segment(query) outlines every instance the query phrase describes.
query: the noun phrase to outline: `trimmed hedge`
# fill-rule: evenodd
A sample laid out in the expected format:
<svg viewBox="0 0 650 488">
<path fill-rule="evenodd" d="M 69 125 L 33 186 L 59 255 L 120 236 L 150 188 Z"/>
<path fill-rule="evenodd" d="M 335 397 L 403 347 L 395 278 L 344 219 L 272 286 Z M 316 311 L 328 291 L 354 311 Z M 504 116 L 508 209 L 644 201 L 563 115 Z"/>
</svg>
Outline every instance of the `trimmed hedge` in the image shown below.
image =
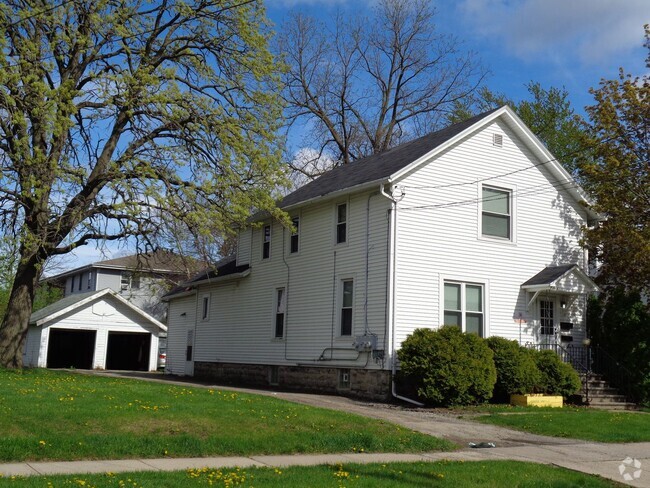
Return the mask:
<svg viewBox="0 0 650 488">
<path fill-rule="evenodd" d="M 581 383 L 579 375 L 570 364 L 564 363 L 554 351 L 548 350 L 542 350 L 534 353 L 533 357 L 537 366 L 541 373 L 541 380 L 536 389 L 537 392 L 568 397 L 578 392 L 581 387 Z"/>
<path fill-rule="evenodd" d="M 401 365 L 399 376 L 400 384 L 410 386 L 424 403 L 436 406 L 453 406 L 479 404 L 491 399 L 496 402 L 508 402 L 511 394 L 541 393 L 569 397 L 580 390 L 581 384 L 579 376 L 572 366 L 563 362 L 555 352 L 550 350 L 537 351 L 520 346 L 517 342 L 498 337 L 483 339 L 473 334 L 462 333 L 457 326 L 444 326 L 436 330 L 428 329 L 416 329 L 403 343 L 398 355 Z"/>
<path fill-rule="evenodd" d="M 472 334 L 464 334 L 456 326 L 444 326 L 437 330 L 425 329 L 416 329 L 403 343 L 398 355 L 401 365 L 401 372 L 404 377 L 415 384 L 419 398 L 428 404 L 439 406 L 465 405 L 483 403 L 491 398 L 496 378 L 496 371 L 492 352 L 484 339 Z"/>
<path fill-rule="evenodd" d="M 501 403 L 508 402 L 511 394 L 525 394 L 534 392 L 542 380 L 542 375 L 536 364 L 532 351 L 520 346 L 516 341 L 494 336 L 487 339 L 487 344 L 493 352 L 497 375 L 492 401 Z"/>
</svg>

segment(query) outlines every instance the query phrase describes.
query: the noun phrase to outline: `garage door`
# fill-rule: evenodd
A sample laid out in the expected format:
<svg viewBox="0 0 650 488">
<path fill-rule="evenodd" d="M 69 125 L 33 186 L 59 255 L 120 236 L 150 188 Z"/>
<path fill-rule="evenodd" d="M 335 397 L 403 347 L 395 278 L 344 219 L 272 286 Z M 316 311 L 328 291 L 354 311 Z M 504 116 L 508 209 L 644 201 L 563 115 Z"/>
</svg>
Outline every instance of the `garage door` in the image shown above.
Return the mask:
<svg viewBox="0 0 650 488">
<path fill-rule="evenodd" d="M 110 370 L 122 370 L 149 371 L 149 366 L 151 338 L 151 334 L 145 333 L 137 333 L 109 332 L 108 337 L 106 368 Z"/>
<path fill-rule="evenodd" d="M 96 338 L 96 331 L 92 330 L 56 329 L 50 329 L 49 334 L 47 361 L 47 368 L 63 368 L 92 369 Z"/>
</svg>

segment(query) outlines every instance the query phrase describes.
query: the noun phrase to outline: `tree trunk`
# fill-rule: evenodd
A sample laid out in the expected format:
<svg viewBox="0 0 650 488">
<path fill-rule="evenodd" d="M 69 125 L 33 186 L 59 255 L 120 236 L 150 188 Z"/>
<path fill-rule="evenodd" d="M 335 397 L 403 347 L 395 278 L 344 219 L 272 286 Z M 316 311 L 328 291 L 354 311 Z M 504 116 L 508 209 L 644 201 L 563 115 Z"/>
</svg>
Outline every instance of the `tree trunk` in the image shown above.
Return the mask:
<svg viewBox="0 0 650 488">
<path fill-rule="evenodd" d="M 30 317 L 32 310 L 36 285 L 40 274 L 38 260 L 34 257 L 21 260 L 18 266 L 4 318 L 0 327 L 0 366 L 7 368 L 23 368 L 23 352 L 26 340 Z"/>
</svg>

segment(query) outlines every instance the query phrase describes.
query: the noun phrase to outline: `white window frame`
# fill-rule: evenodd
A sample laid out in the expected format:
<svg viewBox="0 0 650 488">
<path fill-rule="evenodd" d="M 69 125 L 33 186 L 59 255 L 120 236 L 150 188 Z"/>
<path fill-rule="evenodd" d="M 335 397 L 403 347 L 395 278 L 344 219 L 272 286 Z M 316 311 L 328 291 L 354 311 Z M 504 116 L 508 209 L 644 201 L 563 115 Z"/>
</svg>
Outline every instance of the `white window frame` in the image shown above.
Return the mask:
<svg viewBox="0 0 650 488">
<path fill-rule="evenodd" d="M 211 301 L 211 297 L 210 293 L 206 293 L 201 295 L 200 307 L 200 311 L 201 321 L 206 322 L 204 321 L 209 321 L 210 317 Z"/>
<path fill-rule="evenodd" d="M 485 338 L 490 337 L 489 316 L 489 291 L 490 287 L 489 280 L 485 278 L 472 276 L 464 276 L 460 277 L 452 276 L 441 276 L 439 283 L 439 322 L 440 326 L 445 325 L 445 284 L 454 284 L 461 285 L 461 331 L 466 332 L 466 298 L 465 285 L 476 286 L 482 287 L 482 333 L 481 337 Z M 477 313 L 471 311 L 468 313 Z"/>
<path fill-rule="evenodd" d="M 261 256 L 262 260 L 270 259 L 271 255 L 272 230 L 272 224 L 265 224 L 262 228 L 262 252 Z M 269 229 L 268 240 L 266 238 L 266 231 L 267 227 Z M 268 247 L 268 252 L 267 250 Z"/>
<path fill-rule="evenodd" d="M 516 243 L 516 221 L 515 217 L 516 213 L 516 208 L 514 196 L 516 192 L 516 187 L 514 186 L 504 187 L 486 184 L 484 185 L 478 184 L 478 200 L 480 204 L 478 206 L 478 238 L 482 240 L 499 242 L 502 243 Z M 496 191 L 503 192 L 508 194 L 509 213 L 509 237 L 493 236 L 495 235 L 484 234 L 483 229 L 483 212 L 484 203 L 483 190 L 488 189 Z M 499 215 L 503 216 L 506 214 L 499 214 L 491 213 L 494 215 Z"/>
<path fill-rule="evenodd" d="M 334 218 L 334 246 L 344 246 L 348 244 L 350 235 L 350 227 L 349 223 L 350 219 L 350 211 L 349 200 L 341 201 L 336 203 L 335 207 Z M 338 233 L 339 225 L 345 225 L 345 240 L 339 242 L 338 238 L 339 232 Z M 345 204 L 345 221 L 339 223 L 339 208 Z"/>
<path fill-rule="evenodd" d="M 273 302 L 272 338 L 276 341 L 281 341 L 285 339 L 286 334 L 287 312 L 287 299 L 288 301 L 286 286 L 279 286 L 274 289 Z M 277 319 L 281 313 L 283 317 L 282 332 L 281 336 L 277 336 Z M 278 295 L 281 290 L 283 294 L 282 299 L 282 303 L 279 303 L 278 299 Z"/>
<path fill-rule="evenodd" d="M 347 276 L 339 279 L 339 286 L 337 304 L 337 337 L 347 339 L 354 336 L 354 332 L 355 301 L 356 296 L 355 283 L 356 279 L 352 276 Z M 344 307 L 344 297 L 345 283 L 350 281 L 352 284 L 352 305 L 349 307 Z M 343 320 L 343 309 L 347 309 L 351 310 L 350 315 L 350 334 L 342 334 Z"/>
</svg>

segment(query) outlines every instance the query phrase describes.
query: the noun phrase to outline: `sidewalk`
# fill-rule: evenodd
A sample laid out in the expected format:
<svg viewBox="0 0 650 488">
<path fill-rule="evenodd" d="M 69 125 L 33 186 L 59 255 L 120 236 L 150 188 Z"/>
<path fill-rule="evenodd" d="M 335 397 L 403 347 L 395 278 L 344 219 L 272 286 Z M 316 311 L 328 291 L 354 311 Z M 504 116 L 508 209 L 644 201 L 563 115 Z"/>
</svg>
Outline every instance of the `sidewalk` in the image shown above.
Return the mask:
<svg viewBox="0 0 650 488">
<path fill-rule="evenodd" d="M 142 471 L 175 471 L 207 467 L 211 469 L 261 467 L 280 467 L 348 463 L 362 464 L 373 463 L 432 461 L 447 460 L 462 461 L 509 460 L 534 462 L 562 467 L 590 474 L 594 474 L 635 487 L 650 487 L 650 468 L 638 479 L 626 482 L 619 472 L 619 467 L 627 457 L 638 459 L 643 467 L 650 466 L 650 443 L 618 444 L 579 443 L 550 446 L 532 446 L 477 449 L 467 449 L 455 452 L 411 454 L 377 453 L 294 455 L 276 455 L 241 457 L 175 458 L 119 460 L 58 462 L 33 462 L 0 464 L 0 473 L 4 476 L 25 476 L 44 475 L 135 472 Z M 633 473 L 634 469 L 628 468 L 626 472 Z"/>
<path fill-rule="evenodd" d="M 160 375 L 139 375 L 102 372 L 94 372 L 89 374 L 129 377 L 201 388 L 209 387 L 265 395 L 318 407 L 340 410 L 392 422 L 423 433 L 451 440 L 462 446 L 467 446 L 469 442 L 494 442 L 497 448 L 471 449 L 466 447 L 459 451 L 412 454 L 377 453 L 354 453 L 309 455 L 281 455 L 237 457 L 179 458 L 57 462 L 36 462 L 0 464 L 0 472 L 5 476 L 19 475 L 23 476 L 38 475 L 147 471 L 175 471 L 193 468 L 276 467 L 345 463 L 362 463 L 412 461 L 461 460 L 465 461 L 504 460 L 526 461 L 558 466 L 590 474 L 594 474 L 632 486 L 650 488 L 650 442 L 621 444 L 601 443 L 543 436 L 465 420 L 433 410 L 401 407 L 360 401 L 336 396 L 240 388 L 199 382 L 189 378 L 178 378 Z M 626 482 L 619 470 L 620 465 L 626 468 L 625 473 L 633 473 L 635 469 L 622 463 L 629 458 L 641 461 L 641 477 Z"/>
</svg>

